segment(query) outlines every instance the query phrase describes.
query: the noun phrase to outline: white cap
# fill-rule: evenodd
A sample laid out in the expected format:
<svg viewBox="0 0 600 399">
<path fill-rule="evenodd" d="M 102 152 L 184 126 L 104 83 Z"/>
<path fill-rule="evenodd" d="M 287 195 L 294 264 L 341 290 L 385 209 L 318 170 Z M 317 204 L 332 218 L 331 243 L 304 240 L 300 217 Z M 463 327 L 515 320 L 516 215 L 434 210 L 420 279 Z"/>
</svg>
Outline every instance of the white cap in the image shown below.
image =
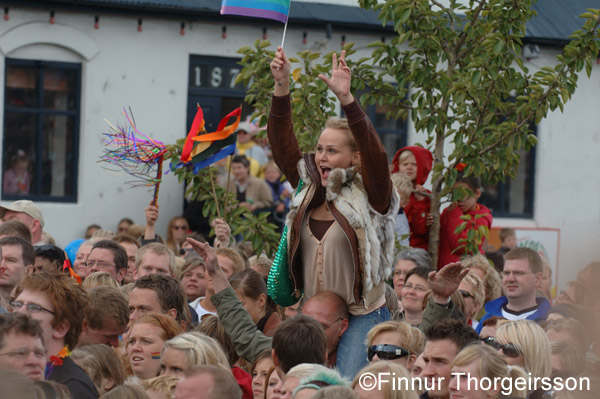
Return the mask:
<svg viewBox="0 0 600 399">
<path fill-rule="evenodd" d="M 0 218 L 4 218 L 6 211 L 11 211 L 20 213 L 24 213 L 36 220 L 38 220 L 42 228 L 44 227 L 44 221 L 42 213 L 40 209 L 36 204 L 29 200 L 18 200 L 7 206 L 0 206 Z"/>
</svg>

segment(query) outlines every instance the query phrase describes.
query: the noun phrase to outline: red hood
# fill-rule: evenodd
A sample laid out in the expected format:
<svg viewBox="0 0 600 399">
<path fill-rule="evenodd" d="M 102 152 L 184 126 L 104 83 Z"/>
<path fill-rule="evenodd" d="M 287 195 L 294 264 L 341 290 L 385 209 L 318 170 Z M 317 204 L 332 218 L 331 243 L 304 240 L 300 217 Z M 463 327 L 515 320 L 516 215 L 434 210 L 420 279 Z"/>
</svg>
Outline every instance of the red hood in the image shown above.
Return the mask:
<svg viewBox="0 0 600 399">
<path fill-rule="evenodd" d="M 397 173 L 399 169 L 399 159 L 402 152 L 406 150 L 411 151 L 414 156 L 416 160 L 417 165 L 417 169 L 416 184 L 422 185 L 425 183 L 432 168 L 433 159 L 432 155 L 430 151 L 422 147 L 416 146 L 410 146 L 399 149 L 396 153 L 393 159 L 392 164 L 392 173 Z"/>
</svg>

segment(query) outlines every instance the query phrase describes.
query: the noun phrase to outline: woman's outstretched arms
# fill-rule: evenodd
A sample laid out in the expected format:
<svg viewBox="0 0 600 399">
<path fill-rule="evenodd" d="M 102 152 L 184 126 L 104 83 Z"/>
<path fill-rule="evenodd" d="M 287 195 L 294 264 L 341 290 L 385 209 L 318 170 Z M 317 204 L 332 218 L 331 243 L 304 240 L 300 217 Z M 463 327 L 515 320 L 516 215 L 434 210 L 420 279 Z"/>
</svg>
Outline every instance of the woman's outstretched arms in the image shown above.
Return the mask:
<svg viewBox="0 0 600 399">
<path fill-rule="evenodd" d="M 293 130 L 293 124 L 291 116 L 291 107 L 289 94 L 290 62 L 287 58 L 283 49 L 279 47 L 273 60 L 270 65 L 271 72 L 275 80 L 274 90 L 267 128 L 267 133 L 274 160 L 288 180 L 295 188 L 298 184 L 299 178 L 297 167 L 298 162 L 302 157 L 298 142 Z"/>
</svg>

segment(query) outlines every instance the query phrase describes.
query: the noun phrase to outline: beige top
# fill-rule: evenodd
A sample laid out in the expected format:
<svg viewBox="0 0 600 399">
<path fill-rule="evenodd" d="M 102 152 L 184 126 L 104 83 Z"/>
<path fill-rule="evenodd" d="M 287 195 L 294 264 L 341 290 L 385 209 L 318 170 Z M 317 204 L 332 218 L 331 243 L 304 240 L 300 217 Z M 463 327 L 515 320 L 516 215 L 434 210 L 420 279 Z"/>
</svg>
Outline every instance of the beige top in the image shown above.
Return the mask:
<svg viewBox="0 0 600 399">
<path fill-rule="evenodd" d="M 363 315 L 369 313 L 385 304 L 385 287 L 381 284 L 373 288 L 372 293 L 379 296 L 373 303 L 369 303 L 369 307 L 365 309 L 364 304 L 355 302 L 353 290 L 355 280 L 352 250 L 347 237 L 337 222 L 332 223 L 330 227 L 320 241 L 313 235 L 309 227 L 309 221 L 310 215 L 306 215 L 301 230 L 300 246 L 299 250 L 305 266 L 303 272 L 304 294 L 307 299 L 321 292 L 330 291 L 335 293 L 345 300 L 348 305 L 350 314 L 357 315 Z M 370 292 L 368 298 L 372 297 Z"/>
</svg>

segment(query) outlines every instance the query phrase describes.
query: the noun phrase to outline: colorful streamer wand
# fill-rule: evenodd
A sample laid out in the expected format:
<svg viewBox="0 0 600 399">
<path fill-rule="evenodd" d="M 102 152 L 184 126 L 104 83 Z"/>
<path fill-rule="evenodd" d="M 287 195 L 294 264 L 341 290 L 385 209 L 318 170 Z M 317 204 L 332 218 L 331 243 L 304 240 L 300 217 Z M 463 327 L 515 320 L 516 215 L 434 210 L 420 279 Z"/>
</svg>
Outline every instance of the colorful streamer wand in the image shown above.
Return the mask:
<svg viewBox="0 0 600 399">
<path fill-rule="evenodd" d="M 99 162 L 104 162 L 116 167 L 133 177 L 135 179 L 126 183 L 133 187 L 154 187 L 154 193 L 152 203 L 156 207 L 162 175 L 162 166 L 167 147 L 161 142 L 154 140 L 137 130 L 131 109 L 127 112 L 124 107 L 123 114 L 127 119 L 127 124 L 116 127 L 106 120 L 110 127 L 110 131 L 103 134 L 106 138 L 104 153 Z M 105 169 L 115 171 L 112 167 L 105 167 Z"/>
</svg>

